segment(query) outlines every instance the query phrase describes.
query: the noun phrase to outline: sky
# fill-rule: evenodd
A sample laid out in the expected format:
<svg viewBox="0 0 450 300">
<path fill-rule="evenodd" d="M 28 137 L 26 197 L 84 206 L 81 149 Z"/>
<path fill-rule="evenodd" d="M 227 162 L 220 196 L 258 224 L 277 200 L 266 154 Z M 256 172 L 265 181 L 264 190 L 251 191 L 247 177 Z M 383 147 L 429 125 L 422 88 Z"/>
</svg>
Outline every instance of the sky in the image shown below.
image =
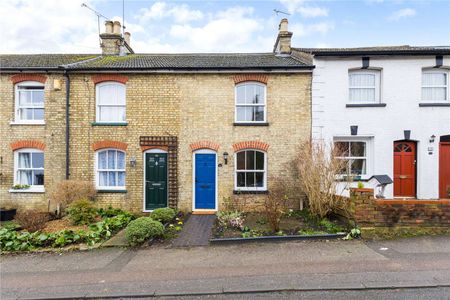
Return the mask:
<svg viewBox="0 0 450 300">
<path fill-rule="evenodd" d="M 437 46 L 450 45 L 450 0 L 443 1 L 371 0 L 320 1 L 306 0 L 228 1 L 165 1 L 125 0 L 125 29 L 131 33 L 131 45 L 136 53 L 253 52 L 271 52 L 277 33 L 279 21 L 285 16 L 289 21 L 289 30 L 293 32 L 292 44 L 296 47 L 355 47 L 385 45 L 432 45 Z M 122 21 L 122 0 L 1 0 L 0 9 L 0 53 L 100 53 L 97 15 L 80 4 L 84 3 L 110 19 Z M 104 19 L 101 19 L 100 32 L 104 31 Z M 290 14 L 275 13 L 274 9 Z"/>
</svg>

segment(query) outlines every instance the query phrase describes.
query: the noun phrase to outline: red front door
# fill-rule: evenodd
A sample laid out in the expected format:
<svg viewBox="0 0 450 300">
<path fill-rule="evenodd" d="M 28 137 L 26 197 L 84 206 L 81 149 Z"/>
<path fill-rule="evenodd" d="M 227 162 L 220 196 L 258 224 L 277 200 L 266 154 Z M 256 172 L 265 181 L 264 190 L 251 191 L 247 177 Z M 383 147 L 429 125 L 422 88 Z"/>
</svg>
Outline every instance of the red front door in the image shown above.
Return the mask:
<svg viewBox="0 0 450 300">
<path fill-rule="evenodd" d="M 450 198 L 450 169 L 450 142 L 441 142 L 439 152 L 439 194 L 440 198 Z"/>
<path fill-rule="evenodd" d="M 394 197 L 416 197 L 416 144 L 413 142 L 402 141 L 400 142 L 395 142 L 394 145 Z"/>
</svg>

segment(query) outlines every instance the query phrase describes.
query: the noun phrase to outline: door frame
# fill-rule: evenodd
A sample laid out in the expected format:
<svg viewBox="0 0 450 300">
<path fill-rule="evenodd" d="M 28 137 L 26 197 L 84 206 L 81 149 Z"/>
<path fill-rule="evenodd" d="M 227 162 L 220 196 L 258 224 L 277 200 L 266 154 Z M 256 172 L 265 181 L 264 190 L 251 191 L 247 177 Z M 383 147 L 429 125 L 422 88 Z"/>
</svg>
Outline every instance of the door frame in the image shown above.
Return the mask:
<svg viewBox="0 0 450 300">
<path fill-rule="evenodd" d="M 192 197 L 192 211 L 218 211 L 218 155 L 216 151 L 208 149 L 201 149 L 193 152 L 192 155 L 193 166 L 192 171 L 193 169 L 192 176 Z M 195 190 L 195 177 L 196 167 L 195 169 L 196 161 L 196 154 L 214 154 L 215 156 L 215 208 L 213 209 L 196 209 L 195 206 L 196 199 Z"/>
<path fill-rule="evenodd" d="M 442 151 L 444 147 L 444 145 L 450 147 L 450 142 L 439 142 L 439 148 L 438 167 L 438 199 L 447 199 L 447 197 L 442 198 L 441 195 L 441 186 L 443 178 L 443 172 L 441 168 L 441 159 Z"/>
<path fill-rule="evenodd" d="M 155 148 L 157 149 L 150 149 L 143 152 L 143 168 L 144 166 L 143 173 L 143 212 L 153 212 L 153 210 L 146 210 L 146 163 L 147 165 L 146 158 L 146 154 L 155 153 L 162 153 L 167 154 L 167 162 L 166 160 L 167 168 L 166 177 L 167 183 L 166 187 L 167 192 L 166 203 L 166 207 L 168 207 L 169 194 L 168 173 L 168 151 L 167 151 Z"/>
<path fill-rule="evenodd" d="M 418 141 L 414 140 L 408 140 L 402 139 L 404 140 L 395 140 L 393 143 L 392 152 L 393 166 L 392 164 L 393 170 L 392 168 L 393 174 L 393 181 L 395 180 L 395 172 L 394 174 L 395 166 L 395 159 L 394 161 L 395 154 L 394 149 L 395 151 L 395 144 L 398 143 L 413 143 L 415 148 L 415 153 L 414 158 L 415 162 L 414 167 L 414 196 L 410 197 L 400 196 L 395 196 L 394 187 L 395 182 L 393 182 L 393 194 L 393 198 L 398 199 L 416 199 L 417 197 L 418 181 L 418 162 L 419 164 L 418 157 Z"/>
</svg>

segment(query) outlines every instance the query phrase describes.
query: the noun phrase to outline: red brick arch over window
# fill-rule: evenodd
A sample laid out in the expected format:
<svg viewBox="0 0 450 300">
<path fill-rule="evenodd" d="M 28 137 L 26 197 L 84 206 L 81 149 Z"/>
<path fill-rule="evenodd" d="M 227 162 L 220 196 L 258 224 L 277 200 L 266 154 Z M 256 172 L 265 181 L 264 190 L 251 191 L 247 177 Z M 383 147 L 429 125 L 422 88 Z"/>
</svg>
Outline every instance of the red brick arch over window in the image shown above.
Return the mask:
<svg viewBox="0 0 450 300">
<path fill-rule="evenodd" d="M 269 144 L 259 141 L 244 141 L 242 142 L 234 143 L 233 148 L 235 152 L 246 149 L 252 149 L 261 150 L 266 152 L 268 150 L 269 146 Z"/>
<path fill-rule="evenodd" d="M 16 75 L 11 76 L 11 80 L 13 84 L 16 84 L 25 81 L 32 81 L 39 82 L 44 84 L 46 81 L 48 76 L 36 74 L 18 74 Z"/>
<path fill-rule="evenodd" d="M 216 151 L 218 151 L 218 150 L 220 146 L 219 144 L 211 141 L 203 140 L 205 141 L 198 141 L 191 144 L 190 145 L 191 150 L 194 151 L 202 149 L 208 149 Z"/>
<path fill-rule="evenodd" d="M 12 142 L 10 145 L 11 149 L 14 151 L 19 149 L 28 148 L 38 149 L 44 151 L 46 146 L 45 143 L 39 141 L 33 140 L 20 140 L 18 141 Z"/>
<path fill-rule="evenodd" d="M 268 76 L 263 74 L 243 74 L 241 75 L 235 75 L 233 78 L 235 84 L 242 83 L 240 82 L 252 81 L 261 82 L 259 83 L 267 84 L 268 80 Z"/>
<path fill-rule="evenodd" d="M 128 77 L 123 75 L 115 74 L 102 74 L 100 75 L 96 75 L 92 76 L 92 80 L 94 83 L 95 84 L 102 83 L 100 82 L 112 81 L 119 82 L 124 84 L 128 81 Z"/>
<path fill-rule="evenodd" d="M 148 150 L 154 150 L 154 149 L 158 150 L 162 150 L 168 152 L 168 146 L 142 146 L 140 147 L 142 152 L 144 152 Z"/>
<path fill-rule="evenodd" d="M 92 144 L 92 149 L 95 151 L 100 150 L 98 149 L 111 148 L 118 149 L 124 151 L 126 151 L 128 145 L 125 143 L 117 141 L 107 140 L 101 140 L 103 141 L 99 141 Z"/>
</svg>

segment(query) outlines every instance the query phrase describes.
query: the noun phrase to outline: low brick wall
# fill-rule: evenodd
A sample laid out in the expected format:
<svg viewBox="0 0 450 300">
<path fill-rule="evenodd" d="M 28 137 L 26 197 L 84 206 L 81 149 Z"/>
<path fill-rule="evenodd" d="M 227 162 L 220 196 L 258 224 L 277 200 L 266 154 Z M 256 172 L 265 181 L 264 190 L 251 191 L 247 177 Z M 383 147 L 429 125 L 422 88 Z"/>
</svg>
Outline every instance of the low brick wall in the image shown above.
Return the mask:
<svg viewBox="0 0 450 300">
<path fill-rule="evenodd" d="M 399 226 L 414 227 L 450 227 L 450 200 L 395 200 L 375 199 L 373 195 L 373 189 L 351 189 L 350 195 L 351 205 L 351 210 L 354 219 L 357 224 L 362 227 L 366 226 L 381 227 L 395 227 Z"/>
</svg>

